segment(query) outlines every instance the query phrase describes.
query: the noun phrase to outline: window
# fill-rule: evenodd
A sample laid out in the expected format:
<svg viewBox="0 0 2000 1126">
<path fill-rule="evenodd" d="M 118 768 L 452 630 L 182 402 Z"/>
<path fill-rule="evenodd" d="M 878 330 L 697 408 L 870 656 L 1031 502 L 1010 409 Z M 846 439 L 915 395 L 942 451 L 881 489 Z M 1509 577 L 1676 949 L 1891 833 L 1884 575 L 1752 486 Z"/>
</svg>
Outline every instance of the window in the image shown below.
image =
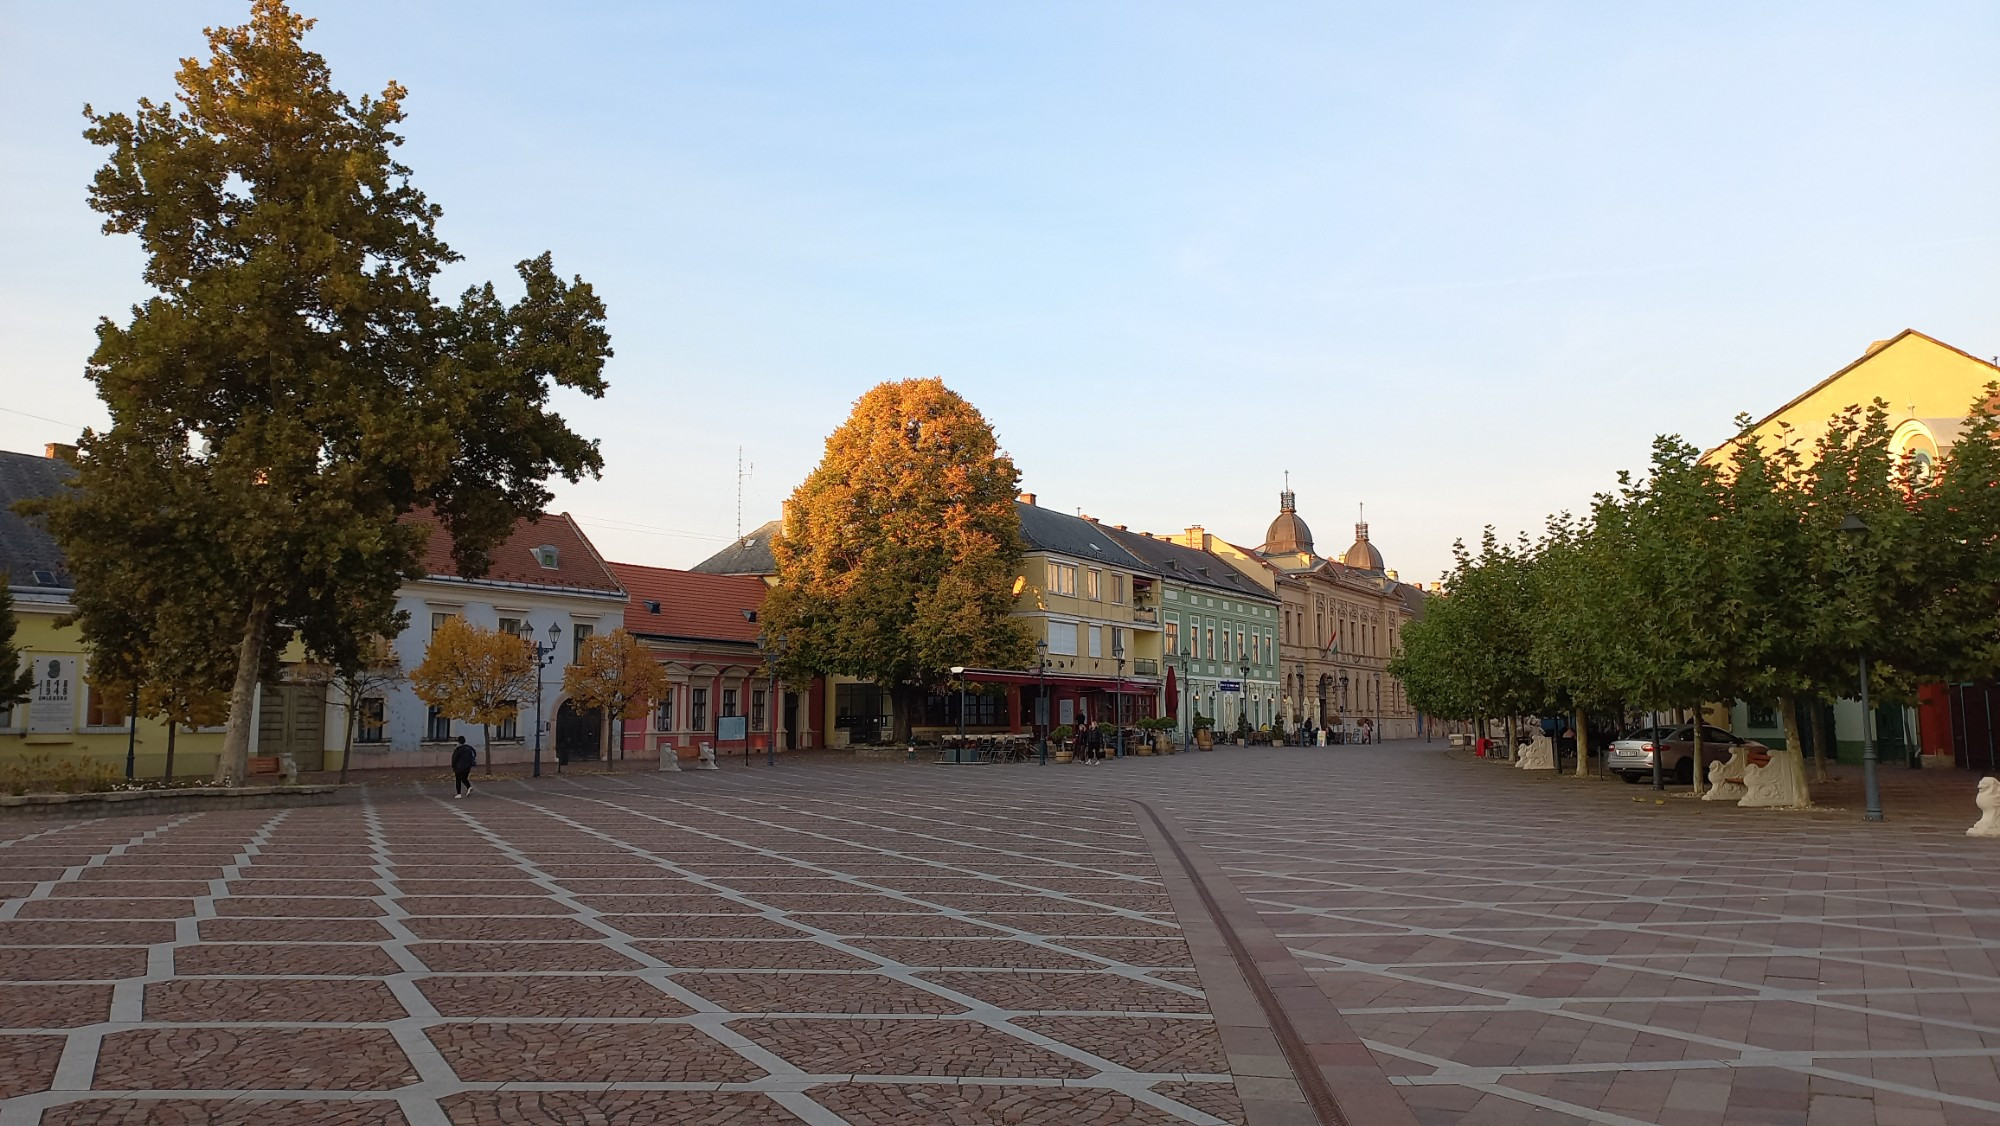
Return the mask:
<svg viewBox="0 0 2000 1126">
<path fill-rule="evenodd" d="M 1095 569 L 1086 569 L 1085 574 L 1085 584 L 1084 595 L 1091 600 L 1101 600 L 1101 587 L 1102 573 Z"/>
<path fill-rule="evenodd" d="M 1114 572 L 1110 577 L 1111 601 L 1116 604 L 1122 604 L 1126 601 L 1125 592 L 1125 576 Z"/>
<path fill-rule="evenodd" d="M 125 725 L 128 715 L 127 698 L 122 694 L 115 695 L 102 692 L 94 685 L 87 685 L 86 727 L 121 727 Z"/>
<path fill-rule="evenodd" d="M 1180 653 L 1179 621 L 1175 620 L 1169 620 L 1164 623 L 1164 650 L 1167 655 L 1174 655 Z"/>
<path fill-rule="evenodd" d="M 505 718 L 494 728 L 493 737 L 497 740 L 504 740 L 511 741 L 520 739 L 518 706 L 514 701 L 508 701 L 505 705 L 509 710 Z"/>
<path fill-rule="evenodd" d="M 559 569 L 559 551 L 555 546 L 545 544 L 538 547 L 533 551 L 538 563 L 544 569 L 554 570 Z"/>
<path fill-rule="evenodd" d="M 522 631 L 522 624 L 520 618 L 510 617 L 499 617 L 497 627 L 499 633 L 510 636 L 519 636 Z"/>
<path fill-rule="evenodd" d="M 719 717 L 734 717 L 740 714 L 738 710 L 738 690 L 733 688 L 721 690 L 721 707 Z"/>
<path fill-rule="evenodd" d="M 453 615 L 446 612 L 433 611 L 431 615 L 431 632 L 434 634 L 439 630 L 447 619 Z"/>
<path fill-rule="evenodd" d="M 1070 622 L 1050 621 L 1047 626 L 1049 651 L 1052 655 L 1078 655 L 1078 623 Z"/>
<path fill-rule="evenodd" d="M 440 709 L 436 706 L 430 706 L 427 712 L 425 740 L 431 742 L 445 742 L 452 740 L 451 720 L 441 714 Z"/>
<path fill-rule="evenodd" d="M 670 687 L 657 703 L 655 709 L 654 722 L 656 731 L 667 732 L 674 730 L 674 690 Z"/>
<path fill-rule="evenodd" d="M 1212 625 L 1206 629 L 1206 659 L 1210 660 L 1214 660 L 1215 656 L 1215 631 Z"/>
<path fill-rule="evenodd" d="M 1246 646 L 1243 632 L 1239 630 L 1236 635 L 1236 659 L 1242 661 L 1247 656 L 1254 660 L 1254 656 Z"/>
<path fill-rule="evenodd" d="M 751 696 L 751 708 L 750 725 L 753 730 L 766 730 L 766 689 L 759 688 L 753 690 Z"/>
<path fill-rule="evenodd" d="M 573 627 L 573 643 L 572 664 L 579 663 L 583 645 L 593 634 L 594 627 L 588 624 L 576 623 Z"/>
<path fill-rule="evenodd" d="M 1087 627 L 1089 656 L 1100 659 L 1103 655 L 1102 644 L 1102 634 L 1100 628 L 1094 625 Z"/>
<path fill-rule="evenodd" d="M 1113 626 L 1111 630 L 1111 653 L 1114 658 L 1123 657 L 1126 650 L 1124 631 L 1121 627 Z"/>
<path fill-rule="evenodd" d="M 1767 703 L 1751 703 L 1748 709 L 1748 726 L 1757 729 L 1775 729 L 1780 727 L 1775 707 Z"/>
<path fill-rule="evenodd" d="M 1057 563 L 1052 561 L 1047 564 L 1047 586 L 1050 593 L 1057 595 L 1074 597 L 1076 593 L 1076 574 L 1077 568 L 1073 565 Z"/>
<path fill-rule="evenodd" d="M 357 741 L 366 744 L 379 744 L 386 741 L 386 700 L 382 697 L 364 697 L 359 704 L 359 713 L 357 717 Z"/>
<path fill-rule="evenodd" d="M 707 731 L 708 689 L 696 688 L 690 691 L 690 726 L 692 730 Z"/>
</svg>

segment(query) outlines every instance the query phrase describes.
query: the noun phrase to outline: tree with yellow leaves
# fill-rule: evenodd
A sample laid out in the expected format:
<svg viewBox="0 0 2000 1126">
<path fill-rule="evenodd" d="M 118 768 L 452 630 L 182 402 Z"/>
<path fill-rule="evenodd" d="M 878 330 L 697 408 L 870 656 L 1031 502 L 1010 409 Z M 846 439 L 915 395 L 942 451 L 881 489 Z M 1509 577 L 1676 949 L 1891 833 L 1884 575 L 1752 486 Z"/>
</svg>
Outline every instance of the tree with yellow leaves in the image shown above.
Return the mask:
<svg viewBox="0 0 2000 1126">
<path fill-rule="evenodd" d="M 519 701 L 534 692 L 537 669 L 528 643 L 516 636 L 473 625 L 454 615 L 445 619 L 433 634 L 422 663 L 410 674 L 410 681 L 418 697 L 450 719 L 479 724 L 482 730 L 482 750 L 486 773 L 492 774 L 490 728 L 517 713 Z"/>
<path fill-rule="evenodd" d="M 584 640 L 576 662 L 564 671 L 564 690 L 580 708 L 601 710 L 601 750 L 608 769 L 614 762 L 609 738 L 614 720 L 618 723 L 644 715 L 651 702 L 664 694 L 668 686 L 667 674 L 656 659 L 622 628 Z"/>
</svg>

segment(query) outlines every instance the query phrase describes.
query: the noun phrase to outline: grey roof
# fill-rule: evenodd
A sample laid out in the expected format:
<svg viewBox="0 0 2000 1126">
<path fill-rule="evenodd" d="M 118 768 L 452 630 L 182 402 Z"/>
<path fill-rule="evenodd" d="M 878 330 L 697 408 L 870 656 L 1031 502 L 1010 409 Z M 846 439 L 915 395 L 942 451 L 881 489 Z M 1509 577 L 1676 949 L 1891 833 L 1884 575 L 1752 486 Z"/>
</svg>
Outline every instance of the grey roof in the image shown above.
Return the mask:
<svg viewBox="0 0 2000 1126">
<path fill-rule="evenodd" d="M 1130 553 L 1101 526 L 1073 516 L 1017 501 L 1022 536 L 1028 550 L 1044 550 L 1084 560 L 1097 560 L 1107 564 L 1138 571 L 1154 571 L 1153 567 Z"/>
<path fill-rule="evenodd" d="M 776 575 L 777 568 L 771 546 L 772 539 L 782 534 L 782 519 L 773 519 L 754 529 L 725 548 L 688 569 L 697 573 L 728 575 Z"/>
<path fill-rule="evenodd" d="M 58 459 L 0 450 L 0 570 L 8 574 L 8 585 L 19 588 L 71 589 L 73 585 L 60 548 L 39 519 L 31 519 L 13 511 L 15 502 L 54 495 L 76 474 L 73 466 Z"/>
<path fill-rule="evenodd" d="M 1138 533 L 1099 526 L 1098 530 L 1111 537 L 1147 564 L 1149 569 L 1168 579 L 1225 591 L 1240 597 L 1276 602 L 1276 596 L 1225 560 L 1205 551 Z"/>
<path fill-rule="evenodd" d="M 1399 582 L 1395 592 L 1416 621 L 1424 619 L 1428 598 L 1428 594 L 1424 589 L 1413 584 Z"/>
</svg>

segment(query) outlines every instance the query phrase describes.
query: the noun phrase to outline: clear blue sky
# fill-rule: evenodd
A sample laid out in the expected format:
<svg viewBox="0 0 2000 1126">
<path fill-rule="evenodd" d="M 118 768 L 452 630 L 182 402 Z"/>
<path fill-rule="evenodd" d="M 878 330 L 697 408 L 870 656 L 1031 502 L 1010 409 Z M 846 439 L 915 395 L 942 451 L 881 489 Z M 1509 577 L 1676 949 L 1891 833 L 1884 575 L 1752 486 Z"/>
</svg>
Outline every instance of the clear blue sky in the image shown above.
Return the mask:
<svg viewBox="0 0 2000 1126">
<path fill-rule="evenodd" d="M 1435 578 L 1455 536 L 1538 526 L 1546 511 L 1584 504 L 1661 431 L 1718 441 L 1737 412 L 1763 413 L 1905 326 L 1987 356 L 2000 351 L 2000 147 L 2000 4 L 1690 4 L 470 4 L 302 0 L 339 84 L 355 96 L 396 78 L 412 89 L 406 157 L 466 261 L 447 278 L 452 292 L 546 248 L 608 301 L 616 350 L 605 402 L 571 404 L 578 427 L 604 442 L 606 476 L 558 495 L 614 559 L 687 566 L 726 542 L 736 526 L 736 447 L 756 464 L 743 496 L 746 526 L 773 515 L 855 397 L 881 379 L 939 375 L 983 409 L 1044 504 L 1160 532 L 1195 522 L 1244 543 L 1260 541 L 1287 468 L 1323 551 L 1343 551 L 1363 501 L 1379 547 L 1405 578 Z M 99 234 L 83 189 L 100 156 L 80 139 L 82 103 L 119 108 L 170 92 L 175 59 L 202 51 L 202 25 L 243 22 L 242 2 L 0 3 L 0 448 L 34 450 L 103 418 L 81 373 L 95 319 L 140 297 L 135 245 Z"/>
</svg>

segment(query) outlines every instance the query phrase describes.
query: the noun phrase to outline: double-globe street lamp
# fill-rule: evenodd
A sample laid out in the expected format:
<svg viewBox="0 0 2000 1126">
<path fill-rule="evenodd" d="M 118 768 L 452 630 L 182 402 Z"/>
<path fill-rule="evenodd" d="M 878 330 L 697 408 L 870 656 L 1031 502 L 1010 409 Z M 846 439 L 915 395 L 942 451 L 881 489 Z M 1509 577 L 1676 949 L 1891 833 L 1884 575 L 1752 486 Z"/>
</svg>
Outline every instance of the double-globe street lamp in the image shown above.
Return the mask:
<svg viewBox="0 0 2000 1126">
<path fill-rule="evenodd" d="M 1040 765 L 1047 766 L 1049 757 L 1048 736 L 1051 709 L 1047 691 L 1048 645 L 1044 638 L 1036 642 L 1038 665 L 1038 687 L 1036 721 L 1040 736 Z"/>
<path fill-rule="evenodd" d="M 542 776 L 544 670 L 553 663 L 562 631 L 559 622 L 551 620 L 546 633 L 548 640 L 545 644 L 536 639 L 531 627 L 524 621 L 517 636 L 530 646 L 532 658 L 536 669 L 535 681 L 536 691 L 536 729 L 533 755 L 532 776 L 538 778 Z"/>
</svg>

